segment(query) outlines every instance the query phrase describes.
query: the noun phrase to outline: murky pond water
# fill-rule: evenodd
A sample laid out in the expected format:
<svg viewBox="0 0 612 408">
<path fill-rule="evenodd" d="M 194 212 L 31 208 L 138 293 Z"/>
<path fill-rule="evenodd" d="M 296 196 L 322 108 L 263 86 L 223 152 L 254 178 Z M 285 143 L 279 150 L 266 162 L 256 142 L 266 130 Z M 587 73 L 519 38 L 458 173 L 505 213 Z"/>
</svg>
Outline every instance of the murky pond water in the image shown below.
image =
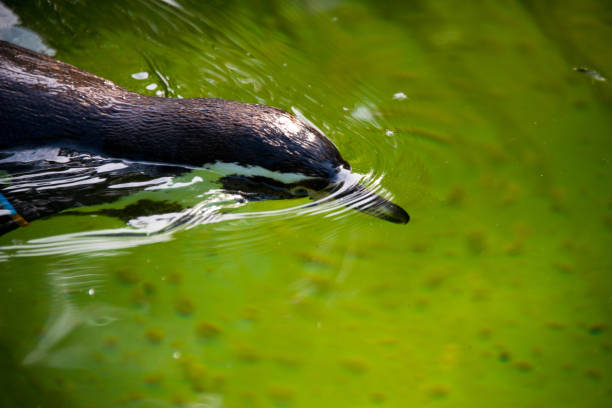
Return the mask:
<svg viewBox="0 0 612 408">
<path fill-rule="evenodd" d="M 406 225 L 395 225 L 344 207 L 311 207 L 308 199 L 244 201 L 223 190 L 209 170 L 195 169 L 177 175 L 151 174 L 153 181 L 111 202 L 81 202 L 88 205 L 35 221 L 0 237 L 0 406 L 67 407 L 353 407 L 357 406 L 500 407 L 534 406 L 599 407 L 612 405 L 612 157 L 612 88 L 606 78 L 612 74 L 612 8 L 603 1 L 523 1 L 458 3 L 447 1 L 405 3 L 324 1 L 282 2 L 201 2 L 193 0 L 67 1 L 4 1 L 1 38 L 23 43 L 139 93 L 172 97 L 215 97 L 276 106 L 308 119 L 332 140 L 364 182 L 408 210 L 413 219 Z M 48 166 L 76 166 L 51 184 L 29 180 L 33 200 L 45 196 L 45 188 L 105 177 L 109 163 L 81 156 L 56 160 L 62 152 L 46 152 Z M 4 165 L 2 193 L 8 197 L 26 182 Z M 145 216 L 121 210 L 142 202 L 153 207 Z"/>
</svg>

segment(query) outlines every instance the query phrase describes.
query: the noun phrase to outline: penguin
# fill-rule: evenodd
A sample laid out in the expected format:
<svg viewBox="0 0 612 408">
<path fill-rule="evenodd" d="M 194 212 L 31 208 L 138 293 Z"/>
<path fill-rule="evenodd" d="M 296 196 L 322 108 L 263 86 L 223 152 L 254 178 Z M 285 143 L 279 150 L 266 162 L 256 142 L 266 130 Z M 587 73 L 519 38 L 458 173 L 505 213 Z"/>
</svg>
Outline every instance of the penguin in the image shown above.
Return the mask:
<svg viewBox="0 0 612 408">
<path fill-rule="evenodd" d="M 223 184 L 234 190 L 271 188 L 289 197 L 316 197 L 337 192 L 342 183 L 341 175 L 351 171 L 351 167 L 332 142 L 313 126 L 276 107 L 212 98 L 168 98 L 143 95 L 129 91 L 109 81 L 52 58 L 0 40 L 0 150 L 54 146 L 134 161 L 212 169 L 222 175 Z M 406 224 L 410 218 L 405 209 L 357 185 L 335 195 L 335 200 L 354 193 L 369 195 L 366 204 L 353 208 L 395 223 Z"/>
</svg>

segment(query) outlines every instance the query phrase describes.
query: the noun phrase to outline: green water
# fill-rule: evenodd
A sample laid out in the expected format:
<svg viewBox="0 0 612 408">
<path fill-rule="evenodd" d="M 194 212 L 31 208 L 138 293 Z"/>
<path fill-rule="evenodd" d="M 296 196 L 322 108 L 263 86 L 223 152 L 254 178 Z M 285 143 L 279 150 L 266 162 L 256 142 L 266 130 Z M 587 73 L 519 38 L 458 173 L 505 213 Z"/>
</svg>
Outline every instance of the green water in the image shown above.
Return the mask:
<svg viewBox="0 0 612 408">
<path fill-rule="evenodd" d="M 611 84 L 572 69 L 583 66 L 612 77 L 612 8 L 606 1 L 418 1 L 406 3 L 322 1 L 281 2 L 249 1 L 3 1 L 63 60 L 137 92 L 175 97 L 219 97 L 296 109 L 322 129 L 358 173 L 372 173 L 413 218 L 402 227 L 356 212 L 231 220 L 179 230 L 156 243 L 153 238 L 100 250 L 94 246 L 70 253 L 11 250 L 0 265 L 0 405 L 4 407 L 453 407 L 603 407 L 612 405 L 612 108 Z M 101 216 L 55 216 L 0 237 L 0 246 L 28 245 L 32 240 L 65 233 L 123 227 L 123 220 Z M 254 202 L 225 212 L 262 212 L 293 206 L 308 200 Z M 176 193 L 187 203 L 197 194 L 189 189 Z M 132 78 L 137 72 L 149 72 L 146 81 Z M 122 207 L 130 198 L 104 207 Z"/>
</svg>

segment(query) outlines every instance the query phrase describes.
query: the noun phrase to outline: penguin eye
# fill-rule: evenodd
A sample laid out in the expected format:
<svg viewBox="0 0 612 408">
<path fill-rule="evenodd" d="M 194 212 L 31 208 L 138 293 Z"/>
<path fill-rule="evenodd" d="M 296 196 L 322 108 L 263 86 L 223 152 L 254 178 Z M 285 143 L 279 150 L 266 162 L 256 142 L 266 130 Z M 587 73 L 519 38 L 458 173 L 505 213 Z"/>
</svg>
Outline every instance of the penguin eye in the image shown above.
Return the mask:
<svg viewBox="0 0 612 408">
<path fill-rule="evenodd" d="M 303 197 L 307 196 L 309 194 L 307 189 L 305 187 L 301 186 L 299 186 L 292 188 L 290 191 L 294 196 Z"/>
</svg>

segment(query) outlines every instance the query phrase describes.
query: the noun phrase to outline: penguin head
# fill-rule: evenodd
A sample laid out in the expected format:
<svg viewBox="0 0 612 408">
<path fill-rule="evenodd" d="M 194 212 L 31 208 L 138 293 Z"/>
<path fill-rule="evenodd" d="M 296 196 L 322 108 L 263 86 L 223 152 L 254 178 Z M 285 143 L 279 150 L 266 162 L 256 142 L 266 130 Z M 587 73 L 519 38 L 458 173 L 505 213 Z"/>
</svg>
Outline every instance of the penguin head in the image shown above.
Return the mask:
<svg viewBox="0 0 612 408">
<path fill-rule="evenodd" d="M 255 105 L 223 100 L 206 100 L 207 109 L 205 113 L 208 145 L 205 152 L 214 151 L 214 156 L 204 165 L 222 176 L 220 180 L 225 189 L 242 194 L 251 199 L 263 199 L 309 197 L 316 201 L 330 199 L 341 205 L 396 223 L 407 223 L 410 217 L 403 209 L 358 183 L 357 178 L 351 175 L 351 166 L 342 156 L 334 144 L 315 126 L 280 109 L 264 105 Z"/>
</svg>

